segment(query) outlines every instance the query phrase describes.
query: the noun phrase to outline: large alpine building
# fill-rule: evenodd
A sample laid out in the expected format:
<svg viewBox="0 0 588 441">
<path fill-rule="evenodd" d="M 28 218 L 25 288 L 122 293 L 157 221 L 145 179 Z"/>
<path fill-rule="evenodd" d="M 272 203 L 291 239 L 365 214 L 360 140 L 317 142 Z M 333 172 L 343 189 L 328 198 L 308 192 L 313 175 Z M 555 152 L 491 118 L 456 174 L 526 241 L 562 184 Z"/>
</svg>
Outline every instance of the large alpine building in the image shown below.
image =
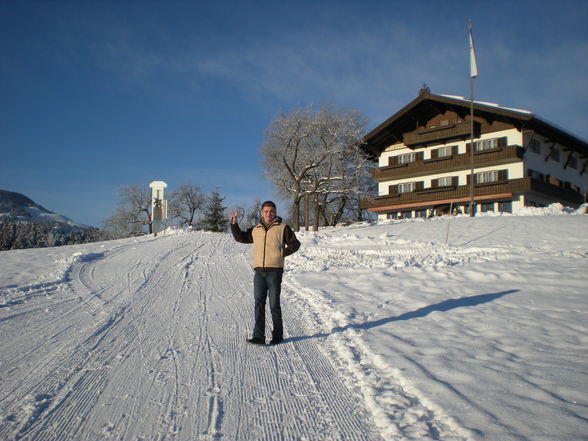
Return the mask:
<svg viewBox="0 0 588 441">
<path fill-rule="evenodd" d="M 493 103 L 474 102 L 474 119 L 470 118 L 470 101 L 460 97 L 432 94 L 425 86 L 413 101 L 367 134 L 364 138 L 363 149 L 378 163 L 378 167 L 372 170 L 372 176 L 378 183 L 378 196 L 362 201 L 362 207 L 376 213 L 382 218 L 424 217 L 453 211 L 468 213 L 471 201 L 471 137 L 473 129 L 474 183 L 473 196 L 475 212 L 482 211 L 515 212 L 523 206 L 544 206 L 558 201 L 567 206 L 578 206 L 585 201 L 588 188 L 588 143 L 539 118 L 529 111 L 501 107 Z"/>
</svg>

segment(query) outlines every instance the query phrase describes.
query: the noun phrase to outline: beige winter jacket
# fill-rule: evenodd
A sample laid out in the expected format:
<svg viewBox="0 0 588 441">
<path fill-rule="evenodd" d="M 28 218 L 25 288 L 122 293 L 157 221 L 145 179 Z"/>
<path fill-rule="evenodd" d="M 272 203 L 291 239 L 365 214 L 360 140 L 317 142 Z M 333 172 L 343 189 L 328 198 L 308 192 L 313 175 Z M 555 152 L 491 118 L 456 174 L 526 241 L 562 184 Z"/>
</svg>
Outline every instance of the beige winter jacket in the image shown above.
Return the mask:
<svg viewBox="0 0 588 441">
<path fill-rule="evenodd" d="M 282 269 L 284 266 L 284 258 L 296 252 L 300 248 L 300 243 L 292 229 L 287 224 L 283 223 L 281 218 L 276 217 L 272 223 L 267 227 L 261 222 L 246 231 L 242 231 L 237 224 L 231 224 L 231 231 L 236 241 L 243 243 L 253 243 L 253 267 L 257 270 L 265 270 Z"/>
</svg>

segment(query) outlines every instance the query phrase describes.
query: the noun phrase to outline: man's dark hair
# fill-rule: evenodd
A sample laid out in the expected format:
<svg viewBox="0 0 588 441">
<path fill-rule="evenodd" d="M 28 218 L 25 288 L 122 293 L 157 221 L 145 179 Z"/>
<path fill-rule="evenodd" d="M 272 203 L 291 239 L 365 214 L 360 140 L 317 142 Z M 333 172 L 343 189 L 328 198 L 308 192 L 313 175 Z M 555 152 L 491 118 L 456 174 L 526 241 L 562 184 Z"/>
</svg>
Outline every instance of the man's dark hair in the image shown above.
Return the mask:
<svg viewBox="0 0 588 441">
<path fill-rule="evenodd" d="M 268 206 L 273 207 L 276 211 L 277 209 L 276 205 L 273 201 L 269 200 L 267 201 L 266 201 L 261 205 L 261 209 L 262 209 L 266 206 Z"/>
</svg>

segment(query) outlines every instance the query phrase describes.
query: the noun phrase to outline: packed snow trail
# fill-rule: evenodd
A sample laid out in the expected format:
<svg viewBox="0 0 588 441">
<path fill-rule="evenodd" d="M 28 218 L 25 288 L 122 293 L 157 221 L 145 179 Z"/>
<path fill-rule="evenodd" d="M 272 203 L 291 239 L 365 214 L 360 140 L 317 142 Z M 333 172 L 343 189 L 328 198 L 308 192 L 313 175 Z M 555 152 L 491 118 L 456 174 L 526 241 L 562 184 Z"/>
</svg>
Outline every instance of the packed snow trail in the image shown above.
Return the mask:
<svg viewBox="0 0 588 441">
<path fill-rule="evenodd" d="M 288 258 L 282 297 L 286 341 L 278 346 L 259 347 L 245 344 L 253 320 L 251 246 L 235 243 L 228 234 L 174 232 L 161 236 L 64 247 L 0 252 L 0 440 L 313 440 L 574 441 L 588 438 L 588 376 L 585 368 L 588 358 L 586 272 L 588 257 L 588 216 L 552 215 L 413 220 L 322 229 L 319 233 L 300 233 L 301 251 Z"/>
<path fill-rule="evenodd" d="M 2 316 L 2 421 L 0 439 L 7 440 L 196 440 L 216 439 L 237 440 L 378 440 L 382 438 L 362 398 L 349 388 L 337 368 L 321 350 L 317 340 L 292 337 L 280 346 L 256 347 L 243 342 L 250 331 L 252 315 L 251 273 L 248 247 L 236 246 L 229 234 L 194 233 L 136 241 L 123 241 L 102 252 L 79 252 L 57 263 L 55 271 L 12 290 L 10 310 Z M 286 332 L 302 338 L 309 330 L 286 305 Z M 39 254 L 52 250 L 34 250 Z"/>
</svg>

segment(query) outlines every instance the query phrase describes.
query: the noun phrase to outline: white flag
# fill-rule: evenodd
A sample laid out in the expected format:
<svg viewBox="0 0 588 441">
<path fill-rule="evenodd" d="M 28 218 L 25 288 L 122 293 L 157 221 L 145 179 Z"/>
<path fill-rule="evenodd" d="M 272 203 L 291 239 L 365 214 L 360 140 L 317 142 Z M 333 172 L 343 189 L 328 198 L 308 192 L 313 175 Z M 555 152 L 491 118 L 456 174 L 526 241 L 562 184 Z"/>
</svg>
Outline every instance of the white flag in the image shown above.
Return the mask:
<svg viewBox="0 0 588 441">
<path fill-rule="evenodd" d="M 472 32 L 471 27 L 470 28 L 469 33 L 470 55 L 470 76 L 473 78 L 477 77 L 478 73 L 474 47 Z"/>
</svg>

